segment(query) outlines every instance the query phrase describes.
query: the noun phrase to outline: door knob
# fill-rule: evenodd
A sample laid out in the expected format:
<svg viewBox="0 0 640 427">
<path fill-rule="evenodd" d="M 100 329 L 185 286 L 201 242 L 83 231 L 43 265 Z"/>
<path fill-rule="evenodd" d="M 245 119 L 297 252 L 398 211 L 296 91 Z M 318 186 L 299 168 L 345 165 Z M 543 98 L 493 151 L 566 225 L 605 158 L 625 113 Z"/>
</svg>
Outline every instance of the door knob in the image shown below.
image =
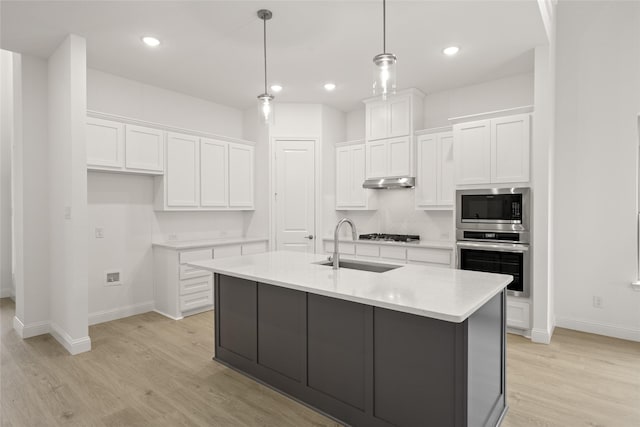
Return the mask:
<svg viewBox="0 0 640 427">
<path fill-rule="evenodd" d="M 313 235 L 309 235 L 305 237 L 306 239 L 313 240 L 314 238 L 314 236 Z"/>
</svg>

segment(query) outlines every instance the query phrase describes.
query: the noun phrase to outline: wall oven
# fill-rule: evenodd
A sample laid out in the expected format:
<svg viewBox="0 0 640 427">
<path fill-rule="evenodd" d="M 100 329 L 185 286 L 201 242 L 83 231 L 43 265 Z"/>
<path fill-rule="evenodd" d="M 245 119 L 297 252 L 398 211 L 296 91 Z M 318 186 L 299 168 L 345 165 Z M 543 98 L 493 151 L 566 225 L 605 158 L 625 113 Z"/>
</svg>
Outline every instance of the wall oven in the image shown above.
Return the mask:
<svg viewBox="0 0 640 427">
<path fill-rule="evenodd" d="M 531 272 L 530 219 L 530 188 L 494 188 L 481 190 L 457 190 L 456 195 L 456 229 L 457 263 L 459 269 L 509 274 L 515 279 L 507 288 L 507 295 L 528 297 L 530 293 Z"/>
</svg>

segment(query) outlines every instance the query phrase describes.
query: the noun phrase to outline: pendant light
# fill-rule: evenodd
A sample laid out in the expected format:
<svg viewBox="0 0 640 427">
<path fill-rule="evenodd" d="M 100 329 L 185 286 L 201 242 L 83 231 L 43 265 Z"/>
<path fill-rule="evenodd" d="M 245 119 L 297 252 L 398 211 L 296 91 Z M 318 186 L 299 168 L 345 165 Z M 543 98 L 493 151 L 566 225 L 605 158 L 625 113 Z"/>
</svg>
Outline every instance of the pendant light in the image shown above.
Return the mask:
<svg viewBox="0 0 640 427">
<path fill-rule="evenodd" d="M 373 95 L 381 95 L 383 100 L 385 100 L 388 94 L 395 94 L 396 86 L 396 65 L 397 59 L 394 54 L 386 52 L 386 0 L 383 0 L 383 52 L 373 57 L 374 66 L 373 87 Z"/>
<path fill-rule="evenodd" d="M 267 91 L 267 62 L 266 39 L 266 21 L 272 19 L 272 12 L 266 9 L 262 9 L 257 12 L 258 17 L 263 21 L 263 40 L 264 62 L 264 93 L 258 95 L 258 110 L 261 120 L 266 124 L 272 123 L 273 115 L 273 111 L 272 113 L 274 96 Z"/>
</svg>

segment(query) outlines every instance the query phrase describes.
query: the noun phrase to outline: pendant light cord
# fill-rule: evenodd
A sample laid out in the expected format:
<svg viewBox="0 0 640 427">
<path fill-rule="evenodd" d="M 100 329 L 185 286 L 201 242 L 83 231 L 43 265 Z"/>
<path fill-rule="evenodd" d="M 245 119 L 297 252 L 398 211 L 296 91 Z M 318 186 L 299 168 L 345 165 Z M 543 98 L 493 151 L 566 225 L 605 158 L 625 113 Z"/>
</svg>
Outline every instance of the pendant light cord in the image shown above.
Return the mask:
<svg viewBox="0 0 640 427">
<path fill-rule="evenodd" d="M 267 90 L 267 60 L 266 39 L 266 19 L 262 17 L 263 21 L 263 39 L 264 61 L 264 94 L 268 93 Z"/>
<path fill-rule="evenodd" d="M 386 53 L 386 0 L 383 0 L 383 53 Z"/>
</svg>

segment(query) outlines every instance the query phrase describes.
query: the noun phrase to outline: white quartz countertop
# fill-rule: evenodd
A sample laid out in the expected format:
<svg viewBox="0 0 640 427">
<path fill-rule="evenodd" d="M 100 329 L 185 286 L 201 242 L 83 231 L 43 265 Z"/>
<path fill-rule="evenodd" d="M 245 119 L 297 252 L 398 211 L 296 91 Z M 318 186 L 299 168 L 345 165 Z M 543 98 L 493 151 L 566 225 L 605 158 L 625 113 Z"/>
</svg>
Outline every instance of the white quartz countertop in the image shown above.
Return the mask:
<svg viewBox="0 0 640 427">
<path fill-rule="evenodd" d="M 390 246 L 412 247 L 419 248 L 449 249 L 453 249 L 455 245 L 453 242 L 441 241 L 422 241 L 424 240 L 409 242 L 397 242 L 391 241 L 369 240 L 353 240 L 350 238 L 339 238 L 340 244 L 344 243 L 359 244 L 370 244 Z M 334 241 L 334 237 L 324 237 L 323 241 Z"/>
<path fill-rule="evenodd" d="M 258 242 L 268 241 L 268 238 L 229 238 L 227 239 L 213 239 L 203 240 L 181 241 L 152 242 L 153 246 L 177 250 L 192 249 L 207 247 L 211 247 L 235 244 L 253 243 Z"/>
<path fill-rule="evenodd" d="M 343 268 L 335 271 L 329 266 L 318 265 L 317 261 L 325 261 L 327 256 L 284 251 L 277 251 L 260 254 L 187 263 L 188 265 L 226 275 L 374 306 L 457 323 L 462 322 L 508 285 L 512 280 L 512 276 L 446 268 L 402 264 L 400 268 L 382 273 L 376 273 Z"/>
</svg>

